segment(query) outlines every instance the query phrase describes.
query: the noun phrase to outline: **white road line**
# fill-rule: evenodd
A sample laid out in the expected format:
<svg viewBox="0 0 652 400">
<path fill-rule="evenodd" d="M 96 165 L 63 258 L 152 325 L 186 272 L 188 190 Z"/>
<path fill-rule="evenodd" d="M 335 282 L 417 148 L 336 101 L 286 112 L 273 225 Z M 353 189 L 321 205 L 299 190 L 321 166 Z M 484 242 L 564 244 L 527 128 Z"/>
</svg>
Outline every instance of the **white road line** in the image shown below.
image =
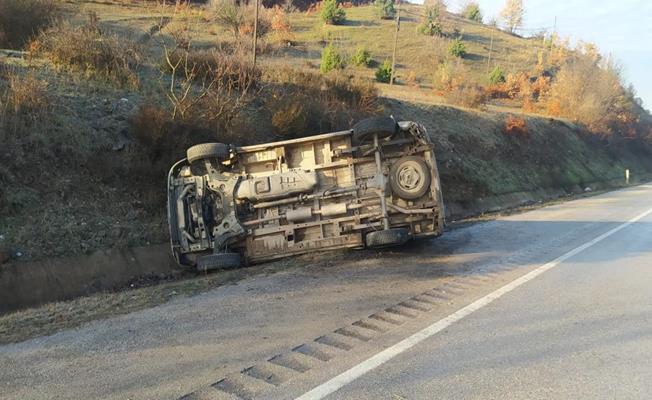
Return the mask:
<svg viewBox="0 0 652 400">
<path fill-rule="evenodd" d="M 432 336 L 497 299 L 554 267 L 589 248 L 652 213 L 652 208 L 628 221 L 586 243 L 568 252 L 554 260 L 537 268 L 525 275 L 513 281 L 442 319 L 388 348 L 380 352 L 339 375 L 296 398 L 296 400 L 317 400 L 322 399 L 358 378 L 426 339 Z"/>
</svg>

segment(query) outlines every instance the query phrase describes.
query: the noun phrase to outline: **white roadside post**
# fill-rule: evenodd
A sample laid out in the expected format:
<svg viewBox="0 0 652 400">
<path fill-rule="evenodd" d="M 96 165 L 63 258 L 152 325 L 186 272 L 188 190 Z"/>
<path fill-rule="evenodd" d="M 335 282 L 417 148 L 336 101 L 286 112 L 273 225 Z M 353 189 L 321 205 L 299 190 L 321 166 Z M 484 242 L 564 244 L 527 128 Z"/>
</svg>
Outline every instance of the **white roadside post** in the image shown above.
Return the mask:
<svg viewBox="0 0 652 400">
<path fill-rule="evenodd" d="M 626 169 L 625 172 L 626 185 L 629 185 L 630 181 L 630 170 L 628 169 Z"/>
</svg>

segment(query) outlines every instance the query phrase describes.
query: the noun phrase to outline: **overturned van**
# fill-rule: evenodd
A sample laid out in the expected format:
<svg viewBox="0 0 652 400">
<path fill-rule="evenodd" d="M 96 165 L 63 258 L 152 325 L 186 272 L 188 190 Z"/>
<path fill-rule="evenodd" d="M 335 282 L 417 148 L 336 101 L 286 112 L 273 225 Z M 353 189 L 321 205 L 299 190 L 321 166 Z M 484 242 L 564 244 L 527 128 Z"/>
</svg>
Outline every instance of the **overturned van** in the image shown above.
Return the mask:
<svg viewBox="0 0 652 400">
<path fill-rule="evenodd" d="M 398 122 L 388 117 L 378 117 L 361 121 L 349 130 L 251 146 L 237 147 L 221 143 L 207 143 L 194 146 L 187 150 L 187 157 L 173 165 L 168 176 L 168 215 L 173 255 L 179 263 L 202 271 L 236 267 L 243 263 L 254 263 L 308 252 L 347 248 L 380 247 L 403 244 L 413 238 L 441 235 L 444 225 L 444 208 L 433 146 L 423 126 L 414 122 Z"/>
</svg>

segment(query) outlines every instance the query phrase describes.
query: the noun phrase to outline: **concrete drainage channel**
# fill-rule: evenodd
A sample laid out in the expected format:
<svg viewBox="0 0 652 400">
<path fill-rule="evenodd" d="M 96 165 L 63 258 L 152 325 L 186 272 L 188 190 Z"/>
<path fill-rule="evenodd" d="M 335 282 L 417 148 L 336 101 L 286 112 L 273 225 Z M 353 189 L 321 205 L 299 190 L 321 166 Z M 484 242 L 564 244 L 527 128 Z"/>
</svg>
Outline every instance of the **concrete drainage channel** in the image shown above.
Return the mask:
<svg viewBox="0 0 652 400">
<path fill-rule="evenodd" d="M 479 276 L 465 276 L 429 290 L 340 328 L 297 346 L 285 353 L 279 354 L 237 372 L 229 374 L 210 385 L 179 398 L 179 400 L 214 400 L 229 399 L 252 400 L 266 397 L 279 386 L 293 378 L 314 368 L 318 368 L 360 344 L 370 341 L 409 321 L 424 316 L 431 311 L 439 304 L 452 301 L 454 297 L 463 294 L 468 288 L 480 286 L 494 278 L 501 272 L 512 268 L 496 267 L 496 271 L 492 271 Z"/>
<path fill-rule="evenodd" d="M 50 302 L 68 300 L 102 291 L 120 289 L 139 279 L 150 278 L 158 279 L 183 274 L 170 255 L 169 246 L 165 244 L 134 248 L 102 250 L 86 256 L 43 260 L 39 261 L 14 263 L 0 266 L 0 314 Z"/>
</svg>

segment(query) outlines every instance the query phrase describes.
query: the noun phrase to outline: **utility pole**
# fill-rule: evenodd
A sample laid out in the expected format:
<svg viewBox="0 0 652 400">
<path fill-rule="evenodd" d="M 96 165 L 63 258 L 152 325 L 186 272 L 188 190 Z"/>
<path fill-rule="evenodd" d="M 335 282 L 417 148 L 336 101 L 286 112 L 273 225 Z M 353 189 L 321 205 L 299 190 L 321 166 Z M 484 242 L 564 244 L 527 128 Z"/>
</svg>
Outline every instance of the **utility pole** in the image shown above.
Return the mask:
<svg viewBox="0 0 652 400">
<path fill-rule="evenodd" d="M 259 12 L 259 0 L 255 0 L 255 17 L 253 33 L 253 59 L 252 61 L 253 67 L 255 70 L 256 65 L 257 47 L 257 32 Z"/>
<path fill-rule="evenodd" d="M 494 30 L 492 27 L 491 32 L 490 46 L 489 53 L 487 61 L 487 73 L 489 73 L 491 59 L 493 47 L 494 34 Z"/>
<path fill-rule="evenodd" d="M 551 39 L 550 60 L 552 61 L 550 61 L 552 64 L 553 53 L 554 45 L 554 41 L 556 37 L 556 30 L 557 22 L 557 18 L 555 15 L 554 20 L 553 31 L 551 35 Z"/>
<path fill-rule="evenodd" d="M 391 75 L 390 80 L 390 85 L 393 85 L 395 77 L 395 69 L 396 53 L 399 33 L 400 27 L 400 3 L 401 2 L 397 1 L 397 12 L 396 23 L 395 38 L 392 57 Z"/>
</svg>

